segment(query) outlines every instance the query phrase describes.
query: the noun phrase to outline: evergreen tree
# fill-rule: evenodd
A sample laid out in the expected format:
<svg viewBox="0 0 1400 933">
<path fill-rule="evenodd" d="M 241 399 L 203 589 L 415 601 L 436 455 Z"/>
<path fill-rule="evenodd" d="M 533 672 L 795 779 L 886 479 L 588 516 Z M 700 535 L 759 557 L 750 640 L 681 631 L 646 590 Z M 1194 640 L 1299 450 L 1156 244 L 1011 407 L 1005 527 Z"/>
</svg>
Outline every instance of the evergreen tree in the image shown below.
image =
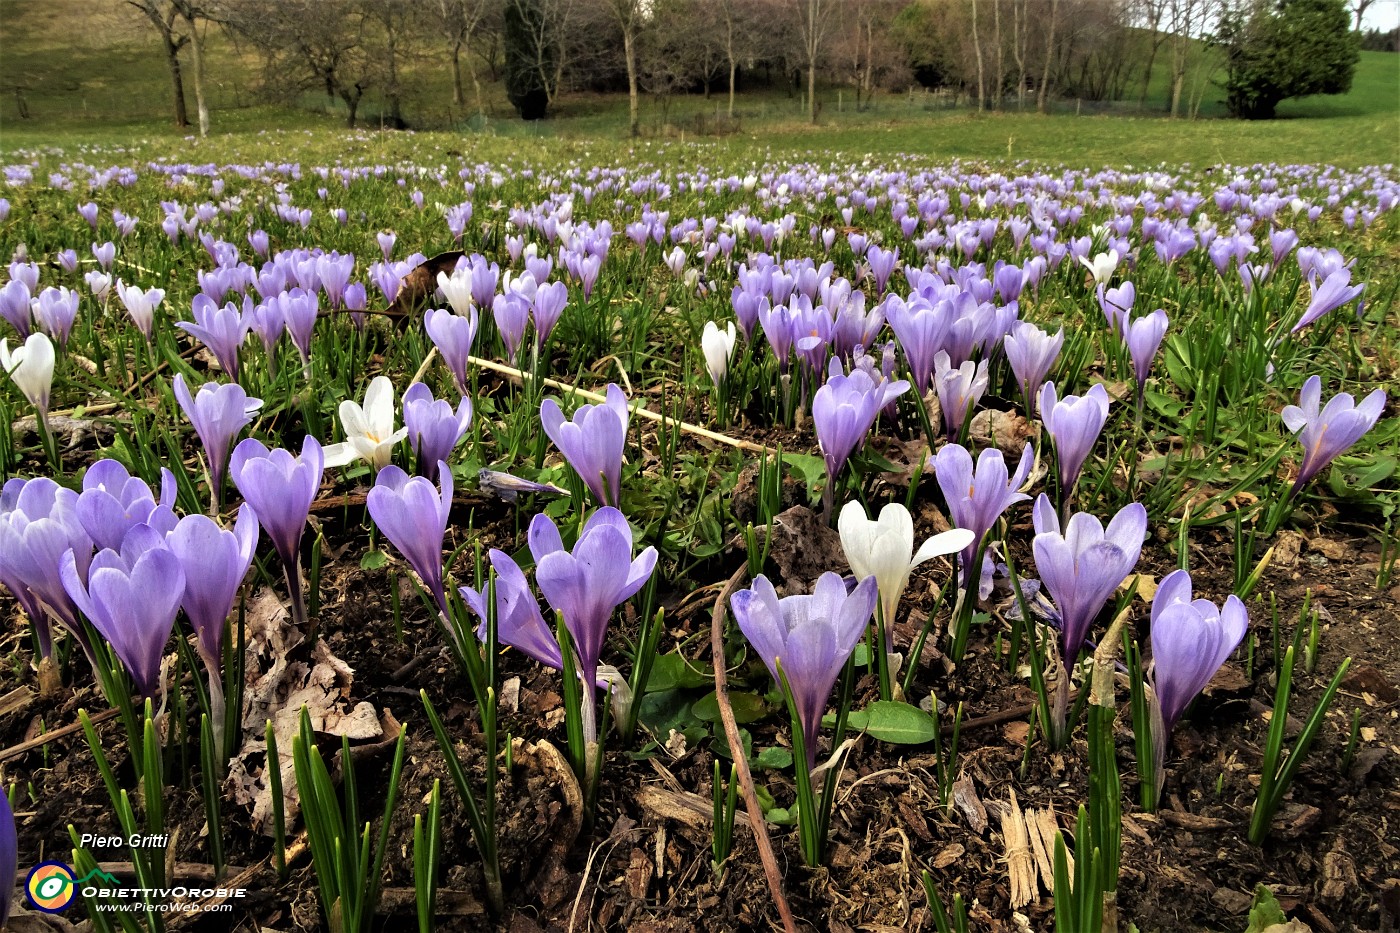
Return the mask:
<svg viewBox="0 0 1400 933">
<path fill-rule="evenodd" d="M 1218 40 L 1226 51 L 1228 105 L 1233 116 L 1249 119 L 1273 119 L 1277 104 L 1284 99 L 1315 94 L 1340 94 L 1349 91 L 1359 56 L 1357 36 L 1350 31 L 1350 17 L 1344 0 L 1254 0 L 1245 8 L 1236 10 L 1222 18 Z"/>
</svg>

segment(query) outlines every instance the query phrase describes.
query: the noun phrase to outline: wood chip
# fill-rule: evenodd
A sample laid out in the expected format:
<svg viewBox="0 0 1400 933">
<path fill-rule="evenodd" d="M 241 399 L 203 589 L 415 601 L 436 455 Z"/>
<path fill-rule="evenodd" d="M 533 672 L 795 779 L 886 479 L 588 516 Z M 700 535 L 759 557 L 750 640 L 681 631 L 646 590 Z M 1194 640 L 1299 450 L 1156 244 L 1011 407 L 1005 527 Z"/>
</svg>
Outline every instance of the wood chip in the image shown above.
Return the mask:
<svg viewBox="0 0 1400 933">
<path fill-rule="evenodd" d="M 1060 831 L 1052 809 L 1047 808 L 1039 810 L 1032 808 L 1025 811 L 1025 818 L 1028 832 L 1042 884 L 1047 891 L 1054 893 L 1054 866 L 1055 838 Z M 1069 874 L 1073 878 L 1074 866 L 1073 856 L 1066 848 L 1066 855 Z"/>
<path fill-rule="evenodd" d="M 1000 818 L 1004 844 L 1004 854 L 1010 886 L 1010 902 L 1013 909 L 1020 908 L 1038 899 L 1035 862 L 1030 848 L 1028 830 L 1013 789 L 1010 793 L 1009 803 L 1000 807 Z"/>
<path fill-rule="evenodd" d="M 953 843 L 939 851 L 931 862 L 931 866 L 936 869 L 942 869 L 946 868 L 962 857 L 966 851 L 964 846 L 958 843 Z"/>
<path fill-rule="evenodd" d="M 1233 824 L 1227 820 L 1209 817 L 1181 811 L 1171 810 L 1159 810 L 1157 814 L 1163 821 L 1175 826 L 1193 831 L 1217 831 L 1231 828 Z"/>
<path fill-rule="evenodd" d="M 952 799 L 955 807 L 962 813 L 973 833 L 981 834 L 988 825 L 987 811 L 976 790 L 971 777 L 964 775 L 954 783 L 952 790 Z"/>
</svg>

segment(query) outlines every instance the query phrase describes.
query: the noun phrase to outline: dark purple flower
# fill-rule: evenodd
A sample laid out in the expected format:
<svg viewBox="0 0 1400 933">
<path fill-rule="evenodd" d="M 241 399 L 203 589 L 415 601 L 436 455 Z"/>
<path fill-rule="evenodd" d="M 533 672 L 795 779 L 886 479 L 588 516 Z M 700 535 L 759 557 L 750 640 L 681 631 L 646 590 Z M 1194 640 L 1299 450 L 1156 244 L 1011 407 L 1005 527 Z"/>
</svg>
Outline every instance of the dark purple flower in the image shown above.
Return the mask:
<svg viewBox="0 0 1400 933">
<path fill-rule="evenodd" d="M 424 477 L 411 477 L 396 465 L 390 464 L 379 471 L 375 485 L 367 496 L 367 508 L 377 527 L 401 553 L 426 586 L 443 615 L 448 612 L 443 581 L 442 546 L 452 502 L 453 482 L 451 472 L 440 463 L 438 472 L 442 489 Z"/>
<path fill-rule="evenodd" d="M 17 279 L 13 279 L 0 288 L 0 315 L 15 328 L 21 341 L 27 339 L 32 329 L 33 315 L 30 290 L 24 282 Z"/>
<path fill-rule="evenodd" d="M 435 400 L 427 384 L 419 382 L 410 386 L 403 396 L 403 415 L 408 439 L 415 452 L 418 472 L 430 480 L 436 480 L 438 463 L 448 461 L 454 448 L 465 435 L 470 425 L 473 412 L 471 401 L 466 396 L 461 399 L 455 411 L 447 400 Z"/>
<path fill-rule="evenodd" d="M 16 888 L 15 881 L 18 868 L 18 843 L 15 819 L 6 792 L 0 791 L 0 880 L 4 881 L 0 885 L 0 930 L 6 927 L 11 910 L 11 897 Z"/>
<path fill-rule="evenodd" d="M 535 330 L 535 343 L 537 352 L 548 340 L 550 334 L 565 310 L 568 298 L 568 286 L 561 282 L 543 284 L 538 287 L 533 307 Z"/>
<path fill-rule="evenodd" d="M 1294 494 L 1328 465 L 1336 457 L 1354 444 L 1375 425 L 1385 408 L 1386 393 L 1377 388 L 1357 405 L 1350 393 L 1340 392 L 1321 407 L 1321 379 L 1315 375 L 1306 381 L 1301 391 L 1298 406 L 1288 405 L 1282 411 L 1282 419 L 1291 432 L 1297 434 L 1304 449 L 1304 458 L 1292 490 Z"/>
<path fill-rule="evenodd" d="M 64 554 L 58 571 L 66 591 L 78 608 L 110 645 L 130 675 L 141 698 L 155 698 L 161 686 L 160 665 L 185 591 L 185 576 L 179 560 L 166 546 L 164 534 L 147 524 L 134 524 L 121 542 L 120 550 L 102 549 L 92 559 L 85 581 L 79 572 L 75 553 Z"/>
<path fill-rule="evenodd" d="M 1046 495 L 1042 494 L 1036 501 L 1033 511 L 1034 528 L 1033 551 L 1038 572 L 1061 617 L 1062 657 L 1066 665 L 1073 665 L 1099 611 L 1136 565 L 1147 529 L 1147 511 L 1140 503 L 1133 503 L 1120 510 L 1105 529 L 1095 516 L 1081 512 L 1072 514 L 1062 529 L 1058 516 Z"/>
<path fill-rule="evenodd" d="M 631 530 L 621 512 L 607 505 L 591 514 L 571 553 L 565 550 L 557 527 L 546 514 L 536 515 L 529 526 L 528 543 L 536 562 L 536 578 L 539 589 L 554 611 L 561 613 L 577 652 L 579 674 L 586 685 L 597 682 L 599 660 L 610 619 L 616 608 L 640 590 L 651 576 L 658 556 L 655 547 L 648 547 L 633 560 Z M 597 742 L 596 701 L 593 689 L 584 690 L 583 729 L 587 742 Z"/>
<path fill-rule="evenodd" d="M 520 293 L 511 293 L 495 296 L 492 306 L 493 316 L 499 333 L 505 346 L 507 358 L 514 361 L 529 322 L 530 300 Z"/>
<path fill-rule="evenodd" d="M 572 419 L 567 421 L 555 399 L 546 399 L 541 405 L 540 417 L 544 430 L 595 497 L 599 504 L 616 506 L 620 501 L 621 467 L 630 414 L 626 395 L 619 386 L 609 383 L 606 392 L 606 403 L 581 405 L 575 412 Z"/>
<path fill-rule="evenodd" d="M 866 630 L 875 608 L 878 594 L 876 577 L 868 575 L 848 594 L 845 582 L 837 573 L 826 572 L 819 577 L 811 595 L 795 595 L 780 599 L 767 576 L 758 575 L 752 588 L 739 591 L 731 597 L 731 607 L 738 626 L 777 681 L 780 667 L 788 682 L 803 731 L 807 769 L 814 767 L 821 719 L 835 682 Z"/>
<path fill-rule="evenodd" d="M 209 469 L 211 488 L 211 502 L 218 503 L 222 498 L 222 492 L 230 448 L 234 439 L 253 419 L 254 414 L 261 408 L 263 400 L 247 396 L 241 385 L 207 382 L 200 386 L 198 392 L 192 397 L 182 374 L 177 374 L 173 383 L 174 394 L 204 447 Z"/>
<path fill-rule="evenodd" d="M 1100 384 L 1095 384 L 1083 397 L 1070 395 L 1058 400 L 1055 384 L 1047 382 L 1040 393 L 1040 407 L 1042 419 L 1053 440 L 1058 464 L 1062 495 L 1067 501 L 1072 492 L 1084 463 L 1094 446 L 1106 421 L 1110 404 L 1106 389 Z"/>
</svg>

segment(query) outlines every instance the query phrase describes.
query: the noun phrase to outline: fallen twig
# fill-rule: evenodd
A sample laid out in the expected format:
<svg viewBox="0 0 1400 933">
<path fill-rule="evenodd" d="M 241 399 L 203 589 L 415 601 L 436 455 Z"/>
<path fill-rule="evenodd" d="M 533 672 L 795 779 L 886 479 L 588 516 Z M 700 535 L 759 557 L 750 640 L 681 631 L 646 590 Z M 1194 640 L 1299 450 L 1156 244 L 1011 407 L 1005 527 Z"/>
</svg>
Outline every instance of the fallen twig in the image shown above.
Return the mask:
<svg viewBox="0 0 1400 933">
<path fill-rule="evenodd" d="M 736 754 L 733 759 L 769 888 L 786 933 L 797 933 L 795 922 L 783 891 L 782 876 L 767 831 L 765 819 L 757 798 L 751 772 L 744 754 Z M 711 630 L 717 703 L 730 749 L 743 749 L 739 730 L 729 698 L 724 659 L 723 633 L 725 613 L 728 597 L 747 576 L 747 565 L 741 565 L 729 578 L 714 604 Z"/>
</svg>

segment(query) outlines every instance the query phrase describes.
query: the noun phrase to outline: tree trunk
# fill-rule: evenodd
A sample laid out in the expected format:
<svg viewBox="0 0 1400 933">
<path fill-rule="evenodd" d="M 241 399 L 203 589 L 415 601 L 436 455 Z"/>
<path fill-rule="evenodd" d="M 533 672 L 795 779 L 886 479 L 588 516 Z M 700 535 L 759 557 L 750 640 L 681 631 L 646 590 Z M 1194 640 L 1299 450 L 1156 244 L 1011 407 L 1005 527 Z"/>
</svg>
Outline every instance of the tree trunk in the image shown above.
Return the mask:
<svg viewBox="0 0 1400 933">
<path fill-rule="evenodd" d="M 993 0 L 994 20 L 994 39 L 996 46 L 996 73 L 994 83 L 994 108 L 1000 111 L 1003 94 L 1004 64 L 1004 46 L 1002 34 L 1000 11 L 1001 0 Z"/>
<path fill-rule="evenodd" d="M 637 69 L 635 49 L 635 36 L 631 24 L 624 24 L 623 33 L 625 59 L 628 79 L 629 101 L 629 135 L 633 138 L 640 136 L 639 121 L 639 99 Z"/>
<path fill-rule="evenodd" d="M 971 0 L 971 19 L 972 39 L 974 47 L 977 81 L 977 108 L 979 112 L 985 110 L 985 80 L 983 56 L 978 29 L 977 0 Z"/>
<path fill-rule="evenodd" d="M 203 41 L 198 33 L 193 19 L 188 19 L 193 70 L 193 79 L 196 102 L 199 134 L 202 138 L 208 136 L 210 122 L 208 109 L 204 91 L 204 73 L 202 55 L 202 47 Z"/>
<path fill-rule="evenodd" d="M 171 75 L 175 125 L 180 128 L 188 127 L 189 123 L 183 85 L 181 67 L 178 57 L 179 45 L 167 38 L 165 43 L 168 66 Z"/>
<path fill-rule="evenodd" d="M 465 104 L 460 58 L 462 45 L 462 40 L 459 35 L 453 42 L 451 58 L 453 87 L 453 105 L 459 108 Z"/>
<path fill-rule="evenodd" d="M 731 120 L 734 115 L 737 63 L 731 57 L 729 67 L 728 100 L 728 116 Z"/>
<path fill-rule="evenodd" d="M 1047 40 L 1045 61 L 1040 88 L 1038 90 L 1037 108 L 1042 113 L 1047 113 L 1049 81 L 1054 48 L 1057 20 L 1058 0 L 1051 0 L 1050 11 L 1050 21 Z"/>
</svg>

